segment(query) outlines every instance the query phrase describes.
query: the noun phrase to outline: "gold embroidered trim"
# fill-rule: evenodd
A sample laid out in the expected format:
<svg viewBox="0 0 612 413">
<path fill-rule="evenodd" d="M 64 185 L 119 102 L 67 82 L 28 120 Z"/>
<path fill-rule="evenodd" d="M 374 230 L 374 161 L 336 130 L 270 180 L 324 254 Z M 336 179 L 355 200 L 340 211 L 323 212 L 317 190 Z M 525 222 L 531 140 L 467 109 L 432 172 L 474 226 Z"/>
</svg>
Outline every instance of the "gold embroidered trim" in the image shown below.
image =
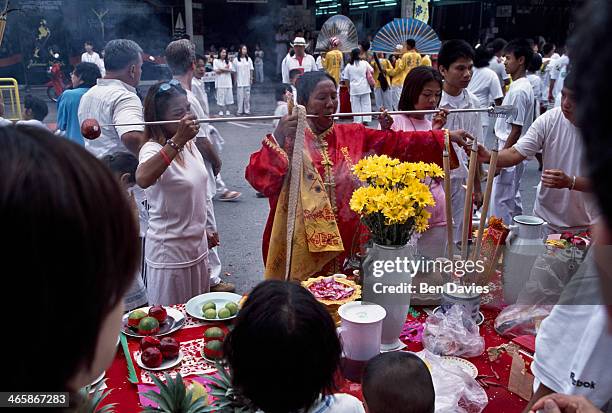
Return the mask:
<svg viewBox="0 0 612 413">
<path fill-rule="evenodd" d="M 267 137 L 263 140 L 263 144 L 267 146 L 276 152 L 288 161 L 288 157 L 287 154 L 278 144 L 268 137 Z"/>
<path fill-rule="evenodd" d="M 325 139 L 333 130 L 334 125 L 318 136 L 309 128 L 310 132 L 315 136 L 317 145 L 316 146 L 322 156 L 321 165 L 324 166 L 325 172 L 324 181 L 324 185 L 331 203 L 334 214 L 337 214 L 338 210 L 336 203 L 335 188 L 335 181 L 333 173 L 333 163 L 329 155 L 328 148 L 328 143 Z"/>
</svg>

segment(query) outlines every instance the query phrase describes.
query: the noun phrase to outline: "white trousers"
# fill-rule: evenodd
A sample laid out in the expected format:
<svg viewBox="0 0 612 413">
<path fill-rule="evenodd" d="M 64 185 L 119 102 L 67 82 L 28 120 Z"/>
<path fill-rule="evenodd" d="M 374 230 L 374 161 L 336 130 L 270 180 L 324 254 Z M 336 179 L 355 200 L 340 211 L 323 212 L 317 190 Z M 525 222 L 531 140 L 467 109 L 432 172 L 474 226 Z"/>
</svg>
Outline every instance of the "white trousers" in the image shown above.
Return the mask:
<svg viewBox="0 0 612 413">
<path fill-rule="evenodd" d="M 216 96 L 217 104 L 223 108 L 227 105 L 230 105 L 234 103 L 233 99 L 233 95 L 232 88 L 230 87 L 225 88 L 221 87 L 217 87 L 219 88 L 216 88 Z"/>
<path fill-rule="evenodd" d="M 383 107 L 388 110 L 391 110 L 393 106 L 392 90 L 390 88 L 385 91 L 382 90 L 382 88 L 375 88 L 374 91 L 376 106 L 376 111 Z"/>
<path fill-rule="evenodd" d="M 255 69 L 255 78 L 256 82 L 261 83 L 265 82 L 264 81 L 263 62 L 259 63 L 255 63 L 254 67 Z"/>
<path fill-rule="evenodd" d="M 521 179 L 524 171 L 524 163 L 522 162 L 514 167 L 501 169 L 500 173 L 494 180 L 491 196 L 491 201 L 490 214 L 502 219 L 506 225 L 512 224 L 512 217 L 523 214 L 522 205 L 519 188 Z"/>
<path fill-rule="evenodd" d="M 149 304 L 162 305 L 170 305 L 184 303 L 193 297 L 210 291 L 210 280 L 208 272 L 207 258 L 198 263 L 186 268 L 154 268 L 147 265 L 147 295 Z"/>
<path fill-rule="evenodd" d="M 350 98 L 351 103 L 352 113 L 365 112 L 372 112 L 370 93 L 355 95 L 351 95 Z M 354 123 L 368 122 L 372 122 L 372 116 L 354 116 Z"/>
<path fill-rule="evenodd" d="M 465 201 L 466 191 L 464 186 L 466 182 L 465 178 L 451 177 L 451 201 L 453 225 L 453 237 L 455 243 L 460 242 L 462 238 L 463 221 Z"/>
<path fill-rule="evenodd" d="M 250 114 L 250 98 L 251 86 L 238 86 L 237 89 L 237 114 L 241 114 L 243 113 Z"/>
<path fill-rule="evenodd" d="M 398 110 L 398 106 L 400 99 L 402 91 L 402 86 L 391 86 L 391 91 L 392 97 L 391 95 L 392 103 L 392 110 Z"/>
</svg>

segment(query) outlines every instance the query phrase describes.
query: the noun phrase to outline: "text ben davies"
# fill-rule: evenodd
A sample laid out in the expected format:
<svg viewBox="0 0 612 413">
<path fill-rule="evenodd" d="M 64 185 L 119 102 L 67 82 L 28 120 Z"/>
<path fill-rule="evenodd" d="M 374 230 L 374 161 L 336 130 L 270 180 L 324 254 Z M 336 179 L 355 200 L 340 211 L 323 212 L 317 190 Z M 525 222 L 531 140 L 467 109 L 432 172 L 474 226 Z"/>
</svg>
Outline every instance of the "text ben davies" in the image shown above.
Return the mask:
<svg viewBox="0 0 612 413">
<path fill-rule="evenodd" d="M 417 283 L 419 284 L 402 283 L 395 285 L 384 285 L 381 283 L 373 283 L 373 290 L 375 294 L 413 294 L 417 293 L 422 294 L 441 294 L 444 292 L 454 294 L 470 296 L 478 294 L 488 294 L 490 290 L 489 286 L 483 286 L 474 284 L 460 285 L 450 283 L 445 286 L 443 285 L 430 285 L 427 283 Z"/>
</svg>

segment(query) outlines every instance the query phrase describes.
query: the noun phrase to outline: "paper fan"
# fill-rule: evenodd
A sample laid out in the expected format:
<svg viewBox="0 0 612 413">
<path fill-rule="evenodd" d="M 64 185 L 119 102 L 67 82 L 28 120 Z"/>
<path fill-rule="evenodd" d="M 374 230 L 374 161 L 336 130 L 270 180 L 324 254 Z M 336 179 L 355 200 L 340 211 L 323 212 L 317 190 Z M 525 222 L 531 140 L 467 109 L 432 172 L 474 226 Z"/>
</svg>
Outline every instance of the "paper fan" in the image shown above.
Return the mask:
<svg viewBox="0 0 612 413">
<path fill-rule="evenodd" d="M 391 53 L 395 53 L 397 45 L 405 46 L 407 39 L 414 39 L 416 43 L 416 47 L 419 53 L 424 54 L 437 54 L 441 46 L 441 42 L 433 29 L 428 25 L 422 21 L 410 18 L 404 19 L 396 18 L 391 22 L 382 27 L 375 36 L 372 42 L 371 49 L 376 52 Z"/>
<path fill-rule="evenodd" d="M 321 52 L 328 51 L 330 48 L 330 39 L 335 36 L 339 41 L 339 50 L 344 53 L 348 53 L 353 49 L 358 47 L 358 37 L 356 29 L 352 21 L 348 17 L 341 15 L 335 15 L 328 19 L 323 25 L 318 36 L 316 46 L 316 51 Z"/>
</svg>

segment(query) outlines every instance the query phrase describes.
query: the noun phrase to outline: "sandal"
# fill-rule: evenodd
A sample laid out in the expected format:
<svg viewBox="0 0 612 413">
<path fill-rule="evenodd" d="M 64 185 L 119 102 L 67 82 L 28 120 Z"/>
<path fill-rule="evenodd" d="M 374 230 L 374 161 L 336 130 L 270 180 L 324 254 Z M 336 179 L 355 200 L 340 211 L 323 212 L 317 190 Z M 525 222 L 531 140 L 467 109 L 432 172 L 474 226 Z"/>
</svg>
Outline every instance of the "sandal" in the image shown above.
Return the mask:
<svg viewBox="0 0 612 413">
<path fill-rule="evenodd" d="M 219 201 L 233 201 L 237 199 L 242 195 L 240 192 L 234 191 L 230 191 L 228 190 L 218 197 Z"/>
</svg>

